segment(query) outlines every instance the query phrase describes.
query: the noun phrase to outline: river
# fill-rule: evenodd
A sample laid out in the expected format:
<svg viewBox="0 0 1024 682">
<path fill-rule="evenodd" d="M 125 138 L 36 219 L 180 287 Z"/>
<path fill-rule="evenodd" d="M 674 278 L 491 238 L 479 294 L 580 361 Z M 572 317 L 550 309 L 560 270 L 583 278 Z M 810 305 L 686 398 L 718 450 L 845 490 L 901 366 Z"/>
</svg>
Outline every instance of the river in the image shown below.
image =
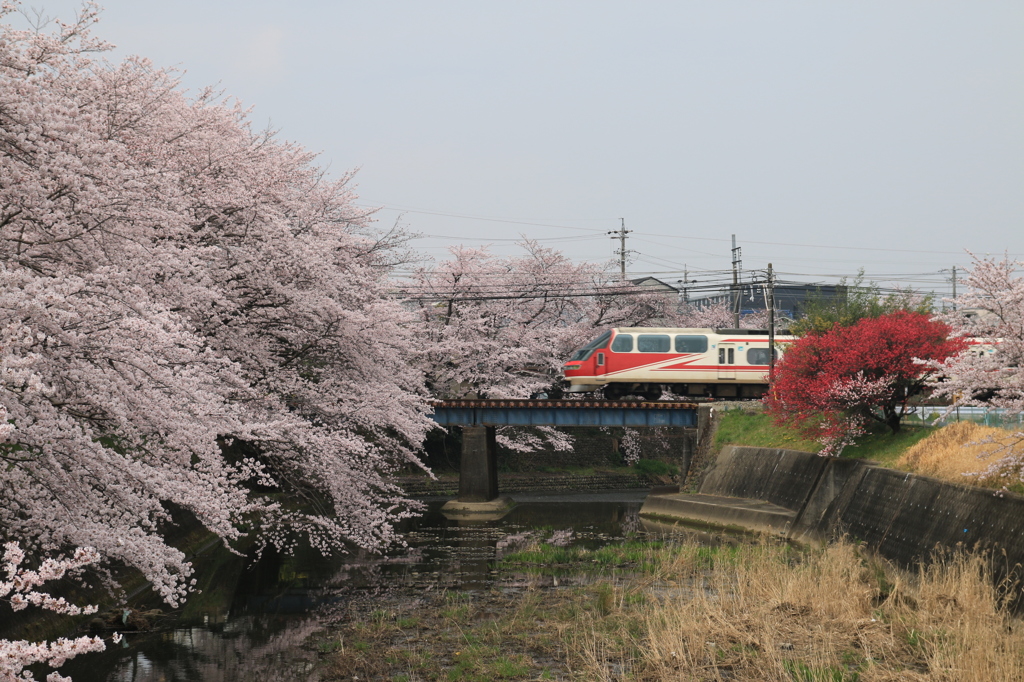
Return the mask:
<svg viewBox="0 0 1024 682">
<path fill-rule="evenodd" d="M 217 546 L 195 561 L 201 593 L 193 595 L 183 609 L 171 614 L 141 614 L 152 630 L 127 634 L 120 645 L 109 645 L 107 652 L 86 655 L 65 664 L 60 671 L 78 682 L 229 682 L 258 679 L 306 681 L 316 679 L 317 653 L 302 646 L 309 636 L 321 628 L 331 612 L 354 600 L 371 600 L 395 589 L 475 591 L 494 588 L 499 577 L 494 564 L 503 551 L 518 546 L 535 531 L 553 532 L 565 542 L 593 548 L 644 533 L 638 513 L 647 491 L 623 491 L 564 494 L 515 494 L 517 506 L 501 519 L 480 521 L 450 520 L 439 511 L 444 500 L 430 499 L 425 515 L 405 521 L 400 528 L 408 546 L 381 556 L 364 553 L 326 558 L 306 548 L 286 557 L 272 552 L 256 560 L 238 557 Z"/>
</svg>

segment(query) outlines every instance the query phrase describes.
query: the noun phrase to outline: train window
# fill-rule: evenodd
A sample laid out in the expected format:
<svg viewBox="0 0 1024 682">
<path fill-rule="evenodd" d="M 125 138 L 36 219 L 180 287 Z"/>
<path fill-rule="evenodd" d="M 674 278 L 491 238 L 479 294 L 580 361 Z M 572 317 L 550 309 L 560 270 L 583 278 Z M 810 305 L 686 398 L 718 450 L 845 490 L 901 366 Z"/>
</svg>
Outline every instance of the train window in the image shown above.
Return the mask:
<svg viewBox="0 0 1024 682">
<path fill-rule="evenodd" d="M 675 352 L 680 353 L 703 353 L 707 351 L 708 345 L 708 341 L 707 336 L 701 335 L 677 335 L 675 338 Z"/>
<path fill-rule="evenodd" d="M 604 348 L 607 344 L 611 336 L 611 331 L 608 331 L 603 334 L 578 350 L 573 354 L 570 360 L 588 360 L 594 351 L 599 348 Z"/>
<path fill-rule="evenodd" d="M 723 348 L 719 348 L 718 353 L 718 363 L 721 364 L 725 364 L 725 349 Z"/>
<path fill-rule="evenodd" d="M 623 353 L 630 352 L 633 350 L 633 336 L 628 334 L 621 334 L 616 336 L 611 346 L 611 352 Z"/>
<path fill-rule="evenodd" d="M 670 352 L 671 346 L 671 340 L 669 335 L 665 334 L 639 334 L 637 342 L 637 350 L 642 353 L 665 353 Z"/>
<path fill-rule="evenodd" d="M 747 350 L 746 360 L 749 365 L 768 365 L 770 361 L 769 349 L 765 348 L 751 348 Z"/>
</svg>

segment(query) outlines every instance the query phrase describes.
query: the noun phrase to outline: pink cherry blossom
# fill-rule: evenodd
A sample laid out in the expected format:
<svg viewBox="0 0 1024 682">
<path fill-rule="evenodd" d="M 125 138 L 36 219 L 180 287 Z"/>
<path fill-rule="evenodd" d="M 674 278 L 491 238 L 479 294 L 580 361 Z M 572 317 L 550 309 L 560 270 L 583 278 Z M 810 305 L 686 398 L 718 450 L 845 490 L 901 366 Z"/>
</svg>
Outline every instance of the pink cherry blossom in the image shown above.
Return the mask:
<svg viewBox="0 0 1024 682">
<path fill-rule="evenodd" d="M 173 74 L 137 57 L 112 65 L 96 54 L 106 47 L 88 33 L 97 11 L 90 3 L 76 23 L 56 25 L 52 32 L 19 31 L 0 23 L 0 409 L 0 529 L 35 556 L 72 546 L 93 546 L 103 562 L 120 561 L 140 570 L 164 599 L 175 605 L 187 594 L 192 569 L 183 553 L 163 541 L 166 526 L 190 515 L 230 544 L 247 531 L 286 549 L 303 536 L 324 551 L 382 547 L 396 539 L 390 522 L 411 512 L 390 475 L 400 467 L 418 464 L 417 451 L 430 424 L 422 375 L 408 360 L 419 341 L 388 280 L 397 242 L 374 233 L 367 212 L 354 206 L 350 174 L 331 180 L 306 150 L 252 127 L 242 106 L 209 90 L 187 97 Z M 287 493 L 274 499 L 262 493 L 269 485 Z M 0 8 L 0 19 L 18 9 L 15 2 Z"/>
<path fill-rule="evenodd" d="M 99 554 L 91 548 L 79 548 L 71 559 L 48 558 L 34 571 L 22 567 L 26 555 L 17 543 L 9 542 L 4 545 L 3 576 L 0 580 L 0 600 L 7 600 L 16 612 L 31 605 L 61 614 L 74 615 L 95 613 L 96 606 L 79 607 L 35 589 L 45 583 L 61 579 L 66 574 L 75 572 L 99 560 Z M 15 641 L 0 639 L 0 682 L 13 682 L 34 679 L 24 668 L 39 663 L 58 668 L 67 660 L 80 654 L 105 650 L 103 638 L 83 636 L 74 639 L 60 638 L 55 641 L 34 643 L 22 640 Z M 70 679 L 52 671 L 46 678 L 48 682 L 64 682 Z M 115 634 L 114 642 L 120 641 L 120 636 Z"/>
<path fill-rule="evenodd" d="M 953 407 L 963 405 L 997 408 L 1012 416 L 1024 413 L 1024 278 L 1017 274 L 1024 262 L 1009 259 L 975 258 L 965 282 L 966 292 L 955 300 L 956 308 L 941 316 L 958 334 L 972 342 L 966 351 L 942 363 L 930 363 L 937 371 L 933 388 L 934 396 L 949 399 Z M 1003 456 L 997 457 L 984 473 L 995 474 L 1010 470 L 1024 472 L 1020 455 L 1011 454 L 1017 442 L 1024 440 L 1024 431 L 1016 430 L 1002 445 Z"/>
</svg>

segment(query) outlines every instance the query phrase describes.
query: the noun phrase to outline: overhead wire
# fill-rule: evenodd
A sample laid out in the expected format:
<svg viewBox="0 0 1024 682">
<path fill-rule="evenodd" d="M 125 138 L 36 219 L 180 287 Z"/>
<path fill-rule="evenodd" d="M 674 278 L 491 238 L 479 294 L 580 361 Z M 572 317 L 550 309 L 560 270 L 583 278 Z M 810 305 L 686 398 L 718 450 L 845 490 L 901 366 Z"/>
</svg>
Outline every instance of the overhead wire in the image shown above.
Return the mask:
<svg viewBox="0 0 1024 682">
<path fill-rule="evenodd" d="M 720 275 L 725 278 L 731 277 L 731 270 L 714 270 L 700 267 L 699 261 L 708 258 L 728 257 L 728 254 L 700 251 L 681 244 L 673 244 L 646 238 L 658 237 L 676 241 L 699 241 L 729 244 L 730 238 L 659 233 L 632 229 L 630 239 L 667 249 L 678 250 L 697 261 L 681 264 L 672 260 L 633 249 L 635 261 L 652 265 L 673 268 L 668 270 L 632 271 L 633 276 L 679 276 L 685 273 L 687 277 Z M 435 211 L 390 205 L 372 206 L 357 204 L 369 208 L 381 208 L 410 213 L 505 224 L 571 230 L 589 233 L 581 235 L 531 238 L 523 236 L 517 238 L 497 237 L 463 237 L 429 234 L 417 235 L 414 239 L 435 239 L 460 240 L 484 243 L 513 243 L 527 240 L 544 243 L 572 243 L 594 241 L 605 238 L 610 231 L 602 228 L 589 228 L 555 223 L 550 221 L 509 219 L 442 211 Z M 775 270 L 778 275 L 792 277 L 812 277 L 817 279 L 834 280 L 864 278 L 870 281 L 880 281 L 924 287 L 944 289 L 951 282 L 939 272 L 894 273 L 865 273 L 862 269 L 855 273 L 801 272 L 787 268 Z M 744 239 L 743 244 L 811 249 L 825 249 L 881 253 L 950 256 L 964 257 L 969 252 L 944 250 L 784 242 Z M 771 259 L 776 263 L 853 263 L 858 261 L 849 259 L 812 257 L 802 257 L 789 254 Z M 727 280 L 716 284 L 707 284 L 708 288 L 728 288 L 733 284 Z M 876 261 L 875 265 L 906 263 L 905 258 L 898 261 Z M 884 288 L 874 285 L 875 289 L 885 292 L 906 291 L 899 288 Z M 587 218 L 582 220 L 612 222 L 612 218 Z M 438 250 L 446 247 L 423 246 L 422 250 Z M 409 277 L 414 276 L 416 272 L 407 270 L 399 273 Z M 1010 254 L 1007 250 L 1006 256 L 1017 258 L 1021 254 Z M 504 274 L 485 275 L 478 273 L 478 277 L 499 276 Z M 604 259 L 593 259 L 589 262 L 602 263 Z M 693 284 L 687 283 L 687 290 L 694 290 Z M 814 283 L 792 282 L 804 286 Z"/>
</svg>

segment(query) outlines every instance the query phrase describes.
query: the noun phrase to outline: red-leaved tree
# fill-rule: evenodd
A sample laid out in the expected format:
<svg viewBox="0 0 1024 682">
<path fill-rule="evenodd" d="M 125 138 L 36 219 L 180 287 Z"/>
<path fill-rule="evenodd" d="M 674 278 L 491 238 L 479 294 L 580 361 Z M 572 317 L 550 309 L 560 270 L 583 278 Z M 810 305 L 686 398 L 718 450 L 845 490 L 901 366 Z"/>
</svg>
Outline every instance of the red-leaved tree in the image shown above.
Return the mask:
<svg viewBox="0 0 1024 682">
<path fill-rule="evenodd" d="M 775 381 L 764 402 L 778 423 L 796 424 L 806 433 L 824 443 L 822 454 L 836 455 L 872 422 L 883 424 L 894 433 L 898 432 L 910 398 L 924 390 L 930 370 L 919 361 L 943 360 L 960 352 L 966 346 L 963 340 L 950 337 L 950 326 L 920 313 L 902 311 L 876 318 L 866 318 L 849 327 L 837 327 L 825 333 L 812 333 L 791 344 L 776 368 Z"/>
</svg>

